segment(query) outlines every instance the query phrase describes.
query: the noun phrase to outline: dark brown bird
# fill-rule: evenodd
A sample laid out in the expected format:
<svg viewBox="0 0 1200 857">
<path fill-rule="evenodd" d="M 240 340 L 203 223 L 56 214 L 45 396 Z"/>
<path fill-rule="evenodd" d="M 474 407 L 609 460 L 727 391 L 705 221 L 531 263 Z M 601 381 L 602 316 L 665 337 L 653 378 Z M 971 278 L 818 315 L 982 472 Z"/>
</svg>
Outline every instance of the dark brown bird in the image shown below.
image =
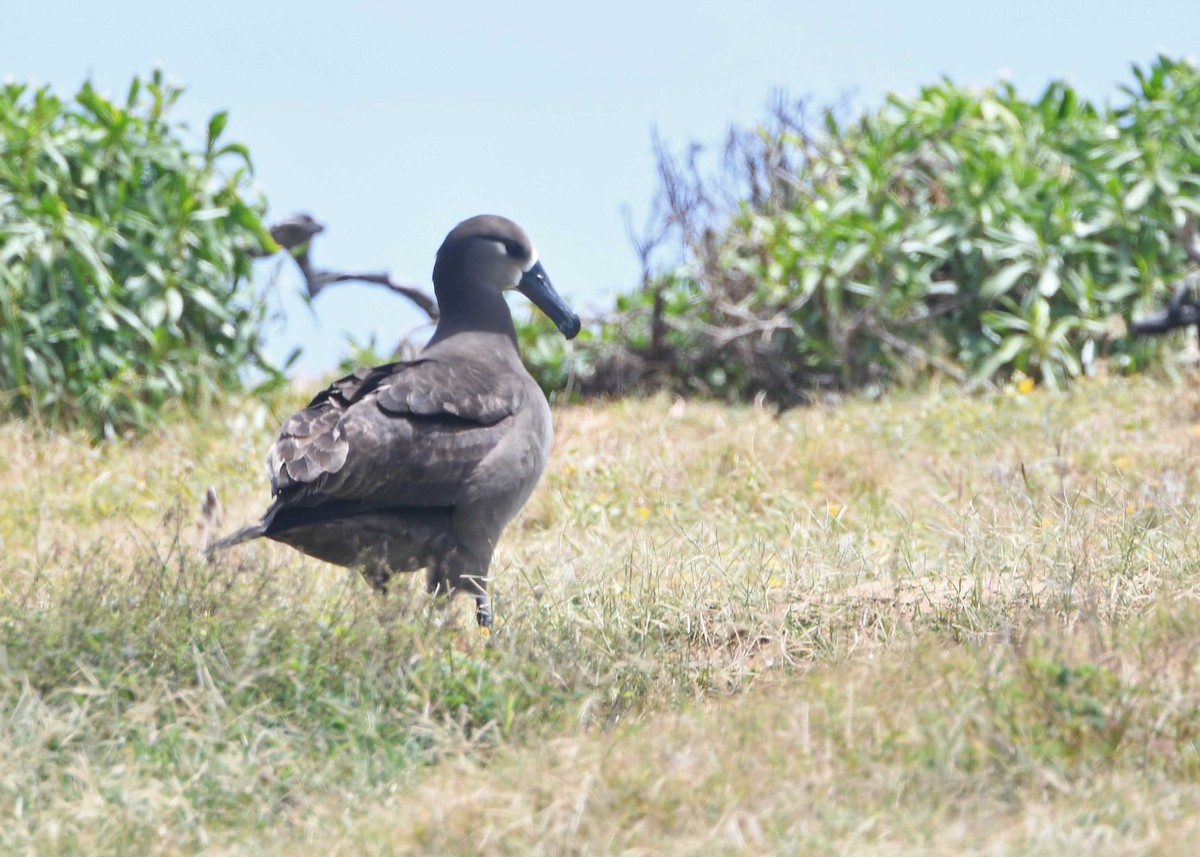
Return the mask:
<svg viewBox="0 0 1200 857">
<path fill-rule="evenodd" d="M 552 286 L 526 233 L 503 217 L 485 215 L 468 219 L 451 230 L 438 252 L 432 278 L 441 313 L 434 336 L 415 360 L 361 369 L 333 383 L 285 423 L 267 458 L 273 501 L 260 520 L 213 545 L 219 550 L 263 535 L 333 564 L 360 567 L 371 583 L 382 591 L 393 574 L 427 568 L 429 591 L 449 595 L 463 591 L 475 596 L 479 626 L 491 627 L 492 611 L 486 588 L 489 564 L 503 529 L 529 498 L 548 460 L 552 437 L 551 415 L 545 396 L 521 363 L 514 324 L 502 292 L 515 288 L 531 299 L 569 339 L 579 333 L 580 321 Z"/>
</svg>

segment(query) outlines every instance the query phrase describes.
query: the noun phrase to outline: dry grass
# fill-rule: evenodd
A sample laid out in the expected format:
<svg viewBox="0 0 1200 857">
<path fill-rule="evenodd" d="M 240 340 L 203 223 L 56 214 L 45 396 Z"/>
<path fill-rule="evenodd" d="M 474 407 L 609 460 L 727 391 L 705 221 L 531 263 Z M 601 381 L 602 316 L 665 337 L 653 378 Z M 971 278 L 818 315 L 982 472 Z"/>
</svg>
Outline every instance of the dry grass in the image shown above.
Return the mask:
<svg viewBox="0 0 1200 857">
<path fill-rule="evenodd" d="M 213 484 L 226 502 L 226 529 L 251 516 L 265 498 L 259 461 L 286 401 L 173 424 L 148 441 L 90 449 L 77 438 L 45 437 L 19 424 L 0 427 L 0 479 L 0 852 L 331 853 L 1185 853 L 1200 823 L 1200 549 L 1196 534 L 1200 393 L 1150 382 L 1096 381 L 1068 395 L 934 392 L 770 414 L 753 409 L 655 400 L 559 410 L 555 457 L 539 492 L 505 537 L 494 568 L 498 628 L 487 643 L 473 631 L 465 602 L 448 625 L 414 585 L 379 603 L 355 577 L 272 545 L 252 545 L 211 568 L 197 561 L 199 496 Z"/>
</svg>

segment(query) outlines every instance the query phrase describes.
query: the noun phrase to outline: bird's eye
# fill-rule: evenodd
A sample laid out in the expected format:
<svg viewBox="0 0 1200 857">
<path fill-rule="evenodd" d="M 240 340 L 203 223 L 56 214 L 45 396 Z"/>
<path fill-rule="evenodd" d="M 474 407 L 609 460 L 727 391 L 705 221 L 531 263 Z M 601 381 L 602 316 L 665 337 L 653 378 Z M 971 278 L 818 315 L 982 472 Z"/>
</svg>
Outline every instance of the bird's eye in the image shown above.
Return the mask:
<svg viewBox="0 0 1200 857">
<path fill-rule="evenodd" d="M 495 245 L 497 250 L 512 258 L 520 260 L 524 258 L 526 254 L 521 243 L 515 240 L 495 235 L 481 236 Z"/>
</svg>

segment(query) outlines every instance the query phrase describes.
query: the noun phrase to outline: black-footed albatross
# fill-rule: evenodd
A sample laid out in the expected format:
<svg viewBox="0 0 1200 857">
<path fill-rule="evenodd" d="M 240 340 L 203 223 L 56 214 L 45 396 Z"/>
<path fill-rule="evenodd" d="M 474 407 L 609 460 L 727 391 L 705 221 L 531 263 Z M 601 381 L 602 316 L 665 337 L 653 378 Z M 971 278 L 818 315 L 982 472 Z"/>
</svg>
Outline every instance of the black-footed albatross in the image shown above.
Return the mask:
<svg viewBox="0 0 1200 857">
<path fill-rule="evenodd" d="M 513 320 L 502 292 L 516 288 L 532 300 L 568 339 L 579 333 L 580 320 L 553 288 L 527 234 L 512 221 L 485 214 L 463 221 L 449 233 L 438 252 L 432 277 L 441 314 L 433 337 L 414 360 L 361 369 L 336 381 L 285 422 L 267 457 L 273 500 L 261 520 L 213 544 L 219 550 L 263 535 L 307 554 L 342 566 L 359 566 L 371 584 L 382 591 L 393 574 L 428 568 L 428 590 L 448 596 L 464 590 L 476 597 L 478 625 L 491 628 L 492 611 L 486 587 L 490 561 L 504 527 L 529 498 L 548 460 L 552 437 L 551 413 L 545 395 L 521 363 Z"/>
</svg>

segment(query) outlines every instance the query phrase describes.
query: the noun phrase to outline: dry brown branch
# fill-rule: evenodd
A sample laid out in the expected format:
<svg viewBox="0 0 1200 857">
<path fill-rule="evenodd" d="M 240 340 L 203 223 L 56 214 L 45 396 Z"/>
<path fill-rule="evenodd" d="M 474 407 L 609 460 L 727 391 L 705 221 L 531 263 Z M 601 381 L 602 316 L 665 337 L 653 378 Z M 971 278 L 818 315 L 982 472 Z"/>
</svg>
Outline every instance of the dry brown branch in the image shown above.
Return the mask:
<svg viewBox="0 0 1200 857">
<path fill-rule="evenodd" d="M 870 321 L 867 328 L 885 344 L 910 358 L 914 358 L 924 362 L 930 366 L 956 381 L 961 382 L 965 380 L 966 375 L 961 368 L 907 340 L 895 335 L 880 325 Z"/>
<path fill-rule="evenodd" d="M 1196 325 L 1200 330 L 1200 307 L 1196 300 L 1195 290 L 1200 274 L 1194 272 L 1182 280 L 1176 287 L 1166 309 L 1155 312 L 1132 321 L 1130 331 L 1135 335 L 1151 335 L 1162 334 L 1178 328 Z M 1178 236 L 1186 257 L 1191 263 L 1200 265 L 1200 239 L 1197 235 L 1197 220 L 1195 215 L 1189 212 L 1178 232 Z"/>
<path fill-rule="evenodd" d="M 383 286 L 411 301 L 423 310 L 432 321 L 439 319 L 439 311 L 435 300 L 412 282 L 395 280 L 388 272 L 347 272 L 316 268 L 313 264 L 309 254 L 313 237 L 324 230 L 324 225 L 307 214 L 296 214 L 276 222 L 269 227 L 272 236 L 279 245 L 290 254 L 302 273 L 310 297 L 316 297 L 325 287 L 338 283 L 354 281 L 364 282 Z"/>
</svg>

